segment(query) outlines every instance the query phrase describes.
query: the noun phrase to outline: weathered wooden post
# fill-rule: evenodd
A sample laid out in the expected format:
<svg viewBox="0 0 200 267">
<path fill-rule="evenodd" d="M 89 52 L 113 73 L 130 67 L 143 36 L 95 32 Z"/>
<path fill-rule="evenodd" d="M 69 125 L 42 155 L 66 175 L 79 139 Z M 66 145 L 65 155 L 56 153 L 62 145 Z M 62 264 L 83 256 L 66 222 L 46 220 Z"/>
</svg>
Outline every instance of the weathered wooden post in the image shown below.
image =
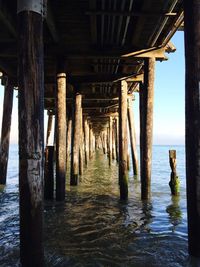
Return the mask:
<svg viewBox="0 0 200 267">
<path fill-rule="evenodd" d="M 7 170 L 8 161 L 9 153 L 10 133 L 11 123 L 12 110 L 13 102 L 13 86 L 9 79 L 5 79 L 6 81 L 4 94 L 3 111 L 2 123 L 1 134 L 0 156 L 0 184 L 6 184 Z"/>
<path fill-rule="evenodd" d="M 184 0 L 184 12 L 185 44 L 186 73 L 186 90 L 185 94 L 186 108 L 186 170 L 187 192 L 187 201 L 188 223 L 188 231 L 189 253 L 193 256 L 200 257 L 200 163 L 200 107 L 199 103 L 200 95 L 200 65 L 199 61 L 200 55 L 200 30 L 199 26 L 200 22 L 200 6 L 198 0 Z"/>
<path fill-rule="evenodd" d="M 130 168 L 130 155 L 128 150 L 127 157 L 127 169 L 129 172 Z"/>
<path fill-rule="evenodd" d="M 119 122 L 118 117 L 115 117 L 115 143 L 116 149 L 115 147 L 116 155 L 116 161 L 119 162 L 119 141 L 118 143 L 119 137 L 118 131 L 119 127 Z"/>
<path fill-rule="evenodd" d="M 178 195 L 179 193 L 180 188 L 179 187 L 180 183 L 179 179 L 177 175 L 176 168 L 176 150 L 169 150 L 169 161 L 171 169 L 171 176 L 169 184 L 171 191 L 172 195 Z"/>
<path fill-rule="evenodd" d="M 48 120 L 47 129 L 46 142 L 46 146 L 48 146 L 49 140 L 50 135 L 52 130 L 52 126 L 53 116 L 52 111 L 48 110 L 48 114 L 47 112 L 48 116 Z"/>
<path fill-rule="evenodd" d="M 58 201 L 62 201 L 65 199 L 65 195 L 66 173 L 66 74 L 64 71 L 63 73 L 64 67 L 62 64 L 58 67 L 60 71 L 58 71 L 57 78 L 57 86 L 56 103 L 57 107 L 56 112 L 57 123 L 56 130 L 56 200 Z"/>
<path fill-rule="evenodd" d="M 44 141 L 43 118 L 43 103 L 44 89 L 43 66 L 43 20 L 42 16 L 44 4 L 42 0 L 18 0 L 18 80 L 19 92 L 18 96 L 19 106 L 19 181 L 20 203 L 20 260 L 23 267 L 28 266 L 32 267 L 36 266 L 40 267 L 44 266 L 43 231 L 43 169 Z"/>
<path fill-rule="evenodd" d="M 93 143 L 92 130 L 92 126 L 93 125 L 89 124 L 89 159 L 93 158 L 92 157 L 93 152 L 93 148 L 91 147 L 93 147 Z"/>
<path fill-rule="evenodd" d="M 85 162 L 86 166 L 88 165 L 89 157 L 88 151 L 89 135 L 89 129 L 87 119 L 88 118 L 84 117 L 84 144 L 85 158 Z"/>
<path fill-rule="evenodd" d="M 75 93 L 75 105 L 73 120 L 72 142 L 71 164 L 71 170 L 70 185 L 76 185 L 78 184 L 79 168 L 79 154 L 80 142 L 80 138 L 81 116 L 82 96 L 78 91 L 76 92 Z"/>
<path fill-rule="evenodd" d="M 112 127 L 112 159 L 115 160 L 116 158 L 116 141 L 115 136 L 116 138 L 115 133 L 115 121 L 113 118 L 112 122 L 113 120 Z"/>
<path fill-rule="evenodd" d="M 123 81 L 119 83 L 120 86 L 119 91 L 120 89 L 119 98 L 119 176 L 120 194 L 120 198 L 124 200 L 128 199 L 128 181 L 127 160 L 127 149 L 128 151 L 127 142 L 127 81 Z"/>
<path fill-rule="evenodd" d="M 106 140 L 106 133 L 104 129 L 101 134 L 102 145 L 103 153 L 106 154 L 107 153 Z"/>
<path fill-rule="evenodd" d="M 79 150 L 79 174 L 82 175 L 83 173 L 83 117 L 82 112 L 82 108 L 81 106 L 80 113 L 80 139 L 79 143 L 80 141 Z"/>
<path fill-rule="evenodd" d="M 137 154 L 136 141 L 136 137 L 134 124 L 134 120 L 133 107 L 132 100 L 129 96 L 128 101 L 128 115 L 129 133 L 131 149 L 132 160 L 133 170 L 134 175 L 138 175 L 138 159 Z"/>
<path fill-rule="evenodd" d="M 110 142 L 109 137 L 109 125 L 107 128 L 106 134 L 107 140 L 106 138 L 107 150 L 107 156 L 109 160 L 110 147 L 110 143 L 109 140 Z"/>
<path fill-rule="evenodd" d="M 141 171 L 140 169 L 141 177 L 141 199 L 148 199 L 150 196 L 151 171 L 152 155 L 152 150 L 153 128 L 153 111 L 154 89 L 154 78 L 155 58 L 149 58 L 145 60 L 144 73 L 144 85 L 140 87 L 140 165 Z"/>
<path fill-rule="evenodd" d="M 111 165 L 112 161 L 112 134 L 113 122 L 112 124 L 113 121 L 111 115 L 109 118 L 109 165 Z"/>
<path fill-rule="evenodd" d="M 69 167 L 68 163 L 69 164 L 70 159 L 71 147 L 71 143 L 72 127 L 72 121 L 71 114 L 68 114 L 67 129 L 67 139 L 66 143 L 67 141 L 66 145 L 67 145 L 66 149 L 67 153 L 66 162 L 66 167 L 67 169 L 67 164 Z"/>
<path fill-rule="evenodd" d="M 54 146 L 46 146 L 45 153 L 45 167 L 44 184 L 44 199 L 47 200 L 53 200 L 54 196 L 54 167 L 53 169 L 54 161 Z"/>
<path fill-rule="evenodd" d="M 104 136 L 103 134 L 104 138 L 104 153 L 107 154 L 108 153 L 107 149 L 108 151 L 107 144 L 107 132 L 105 128 L 104 132 Z"/>
</svg>

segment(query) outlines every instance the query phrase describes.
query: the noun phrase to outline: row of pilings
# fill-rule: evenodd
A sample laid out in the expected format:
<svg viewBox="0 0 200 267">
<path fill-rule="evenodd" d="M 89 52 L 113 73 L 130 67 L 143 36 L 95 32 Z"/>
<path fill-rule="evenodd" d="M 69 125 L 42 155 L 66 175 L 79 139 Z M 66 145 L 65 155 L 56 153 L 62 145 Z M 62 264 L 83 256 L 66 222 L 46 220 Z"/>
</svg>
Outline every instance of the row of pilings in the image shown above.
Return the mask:
<svg viewBox="0 0 200 267">
<path fill-rule="evenodd" d="M 48 112 L 48 118 L 47 133 L 45 155 L 45 178 L 44 191 L 49 193 L 45 193 L 46 199 L 53 199 L 55 190 L 56 192 L 56 200 L 65 200 L 65 190 L 66 184 L 65 180 L 67 169 L 70 162 L 70 185 L 78 185 L 79 176 L 83 174 L 83 166 L 87 167 L 88 163 L 93 157 L 95 150 L 102 149 L 103 153 L 107 155 L 109 165 L 111 165 L 113 160 L 120 162 L 119 167 L 119 172 L 120 195 L 121 199 L 127 199 L 128 195 L 128 173 L 129 165 L 128 142 L 128 135 L 130 138 L 130 145 L 132 158 L 133 174 L 138 176 L 138 164 L 136 144 L 136 137 L 134 124 L 133 105 L 133 99 L 132 95 L 127 96 L 127 85 L 126 80 L 118 83 L 120 93 L 119 98 L 119 102 L 120 110 L 119 114 L 114 113 L 103 117 L 103 122 L 99 117 L 95 124 L 94 124 L 87 115 L 83 115 L 82 102 L 82 95 L 79 93 L 75 93 L 73 106 L 73 110 L 69 110 L 65 117 L 66 103 L 64 100 L 62 105 L 57 105 L 57 108 L 55 134 L 56 144 L 55 148 L 49 145 L 49 138 L 53 131 L 52 126 L 53 113 L 50 109 Z M 63 83 L 60 83 L 60 74 L 57 86 L 64 85 L 66 84 L 66 75 L 62 74 Z M 54 183 L 53 178 L 54 177 L 53 170 L 54 160 L 56 163 L 56 183 Z M 146 194 L 142 197 L 147 198 L 148 196 L 149 189 L 146 189 Z M 128 122 L 129 136 L 127 133 L 127 120 Z M 149 186 L 150 179 L 145 184 Z M 53 184 L 56 184 L 56 190 L 54 188 Z M 65 93 L 65 88 L 63 88 L 63 93 Z M 58 92 L 60 93 L 60 88 L 58 88 Z M 151 163 L 148 167 L 151 168 Z M 60 141 L 64 138 L 63 142 Z M 61 97 L 65 97 L 63 94 Z"/>
<path fill-rule="evenodd" d="M 19 180 L 20 202 L 20 257 L 22 266 L 44 266 L 43 227 L 43 199 L 44 145 L 43 112 L 44 108 L 43 101 L 44 92 L 43 27 L 42 13 L 24 9 L 18 9 L 18 66 L 19 108 Z M 188 233 L 189 251 L 191 255 L 200 257 L 200 163 L 200 107 L 199 103 L 200 95 L 199 85 L 200 75 L 199 59 L 200 55 L 200 33 L 199 29 L 200 17 L 199 0 L 184 0 L 185 20 L 185 44 L 186 66 L 186 167 L 187 189 Z M 141 172 L 142 194 L 144 199 L 149 193 L 146 189 L 150 176 L 152 133 L 152 118 L 153 98 L 152 81 L 154 60 L 150 59 L 146 61 L 144 83 L 140 94 L 141 142 Z M 57 80 L 57 114 L 56 127 L 57 131 L 56 142 L 56 174 L 59 191 L 58 196 L 62 199 L 65 194 L 64 190 L 66 158 L 66 113 L 59 114 L 59 106 L 63 107 L 66 98 L 58 95 L 65 95 L 64 89 L 67 79 L 67 70 L 58 71 Z M 127 104 L 124 86 L 120 86 L 119 105 L 119 173 L 121 198 L 125 198 L 127 194 L 127 137 L 126 130 Z M 72 122 L 75 123 L 72 144 L 73 153 L 71 177 L 74 184 L 77 180 L 78 159 L 79 150 L 76 141 L 77 122 L 75 117 Z M 10 127 L 9 118 L 10 110 L 6 116 L 8 119 L 7 126 L 4 117 L 3 122 L 7 127 L 2 126 L 1 155 L 1 171 L 5 168 L 4 164 L 7 159 L 6 149 L 8 145 L 7 136 Z M 76 102 L 77 108 L 79 107 L 78 100 L 80 95 L 76 95 Z M 7 89 L 11 86 L 8 80 Z"/>
</svg>

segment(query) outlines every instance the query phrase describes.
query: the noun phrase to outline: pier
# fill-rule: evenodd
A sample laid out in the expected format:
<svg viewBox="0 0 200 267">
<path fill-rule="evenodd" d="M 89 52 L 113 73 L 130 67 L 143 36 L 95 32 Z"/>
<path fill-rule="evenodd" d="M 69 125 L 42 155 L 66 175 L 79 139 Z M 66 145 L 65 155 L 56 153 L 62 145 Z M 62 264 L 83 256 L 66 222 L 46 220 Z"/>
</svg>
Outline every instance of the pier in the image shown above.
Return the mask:
<svg viewBox="0 0 200 267">
<path fill-rule="evenodd" d="M 13 95 L 14 88 L 18 90 L 19 112 L 19 180 L 20 204 L 20 258 L 22 266 L 44 266 L 43 227 L 43 204 L 45 200 L 65 201 L 66 192 L 66 178 L 70 180 L 70 186 L 79 186 L 80 178 L 89 162 L 93 160 L 95 152 L 100 149 L 107 155 L 109 166 L 115 159 L 118 164 L 119 199 L 127 201 L 129 192 L 128 175 L 129 162 L 128 147 L 130 143 L 133 173 L 141 179 L 141 200 L 148 200 L 151 194 L 151 177 L 155 67 L 156 61 L 167 61 L 167 54 L 175 52 L 175 48 L 170 40 L 177 30 L 185 30 L 186 85 L 186 162 L 189 254 L 200 258 L 200 176 L 199 155 L 200 127 L 199 90 L 200 72 L 198 59 L 200 51 L 199 38 L 200 6 L 197 0 L 138 1 L 134 0 L 71 0 L 67 1 L 61 0 L 5 0 L 0 2 L 0 60 L 1 82 L 5 89 L 0 152 L 0 184 L 6 184 L 6 179 Z M 140 106 L 140 165 L 137 157 L 133 107 L 135 94 L 139 94 Z M 44 143 L 44 109 L 48 114 L 47 138 Z M 54 145 L 49 145 L 49 136 L 54 135 Z M 54 134 L 52 124 L 53 120 L 55 125 Z M 70 177 L 66 176 L 69 167 Z"/>
</svg>

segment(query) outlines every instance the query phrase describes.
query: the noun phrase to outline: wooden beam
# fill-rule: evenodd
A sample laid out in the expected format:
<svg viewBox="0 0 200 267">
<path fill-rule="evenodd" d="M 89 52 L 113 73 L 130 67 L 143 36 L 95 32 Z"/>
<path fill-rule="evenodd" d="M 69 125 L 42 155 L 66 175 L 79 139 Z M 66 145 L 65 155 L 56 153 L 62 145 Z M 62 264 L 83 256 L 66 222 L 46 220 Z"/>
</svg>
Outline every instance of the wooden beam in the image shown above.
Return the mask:
<svg viewBox="0 0 200 267">
<path fill-rule="evenodd" d="M 162 48 L 164 47 L 157 48 L 157 47 L 155 48 L 144 49 L 142 50 L 125 54 L 121 55 L 122 58 L 128 58 L 126 57 L 131 58 L 131 57 L 138 58 L 152 58 L 152 57 L 158 60 L 167 60 L 167 58 L 165 54 L 166 47 Z"/>
<path fill-rule="evenodd" d="M 138 82 L 142 82 L 143 84 L 144 80 L 144 74 L 139 74 L 139 75 L 131 77 L 127 79 L 126 80 L 127 83 Z"/>
<path fill-rule="evenodd" d="M 143 58 L 155 57 L 158 60 L 166 59 L 165 52 L 168 48 L 161 46 L 148 47 L 138 50 L 137 48 L 130 45 L 123 48 L 118 45 L 111 49 L 105 48 L 91 47 L 88 49 L 80 50 L 80 48 L 74 48 L 69 50 L 66 46 L 59 47 L 50 45 L 46 45 L 45 50 L 45 55 L 44 55 L 46 59 L 53 59 L 58 55 L 58 51 L 62 55 L 62 59 L 67 61 L 71 60 L 86 59 L 96 60 L 101 59 L 109 59 L 113 61 L 108 63 L 103 62 L 99 63 L 90 63 L 93 64 L 99 64 L 105 66 L 109 64 L 116 65 L 116 60 L 121 59 L 123 60 L 121 64 L 129 65 L 132 62 L 125 62 L 126 59 L 131 59 L 135 60 Z M 6 44 L 0 44 L 0 57 L 7 57 L 5 58 L 13 57 L 17 57 L 17 51 L 15 43 L 8 43 Z M 137 64 L 133 62 L 134 65 Z"/>
<path fill-rule="evenodd" d="M 134 17 L 138 17 L 142 16 L 147 17 L 157 17 L 155 16 L 161 17 L 159 16 L 173 17 L 177 15 L 177 13 L 173 12 L 168 13 L 160 12 L 154 13 L 156 12 L 143 12 L 125 11 L 120 11 L 108 10 L 110 11 L 104 10 L 95 10 L 93 9 L 84 13 L 87 15 L 92 16 L 106 15 L 109 16 L 117 16 Z"/>
</svg>

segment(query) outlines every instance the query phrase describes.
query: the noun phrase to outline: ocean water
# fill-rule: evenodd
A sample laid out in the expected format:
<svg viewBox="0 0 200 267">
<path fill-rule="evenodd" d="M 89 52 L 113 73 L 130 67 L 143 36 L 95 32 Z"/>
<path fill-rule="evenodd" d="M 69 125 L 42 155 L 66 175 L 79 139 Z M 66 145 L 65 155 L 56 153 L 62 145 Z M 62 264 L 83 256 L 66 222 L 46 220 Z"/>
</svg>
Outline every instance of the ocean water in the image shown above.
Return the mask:
<svg viewBox="0 0 200 267">
<path fill-rule="evenodd" d="M 113 266 L 154 267 L 200 267 L 200 262 L 196 259 L 189 256 L 187 250 L 187 225 L 185 179 L 185 153 L 184 146 L 153 146 L 152 184 L 152 195 L 149 201 L 144 202 L 140 201 L 140 182 L 138 177 L 133 177 L 131 169 L 129 181 L 129 199 L 126 203 L 119 200 L 118 176 L 118 169 L 115 160 L 109 168 L 106 156 L 99 151 L 90 162 L 81 179 L 79 186 L 70 188 L 69 181 L 69 176 L 67 177 L 66 200 L 63 204 L 55 201 L 44 202 L 44 230 L 45 262 L 46 266 L 67 266 L 88 267 L 97 266 L 108 267 Z M 18 157 L 17 146 L 11 146 L 8 170 L 8 178 L 6 187 L 0 187 L 0 266 L 6 267 L 19 266 L 19 249 L 18 174 Z M 181 183 L 180 196 L 176 197 L 171 196 L 169 187 L 170 171 L 168 156 L 168 149 L 177 149 L 177 170 Z"/>
</svg>

